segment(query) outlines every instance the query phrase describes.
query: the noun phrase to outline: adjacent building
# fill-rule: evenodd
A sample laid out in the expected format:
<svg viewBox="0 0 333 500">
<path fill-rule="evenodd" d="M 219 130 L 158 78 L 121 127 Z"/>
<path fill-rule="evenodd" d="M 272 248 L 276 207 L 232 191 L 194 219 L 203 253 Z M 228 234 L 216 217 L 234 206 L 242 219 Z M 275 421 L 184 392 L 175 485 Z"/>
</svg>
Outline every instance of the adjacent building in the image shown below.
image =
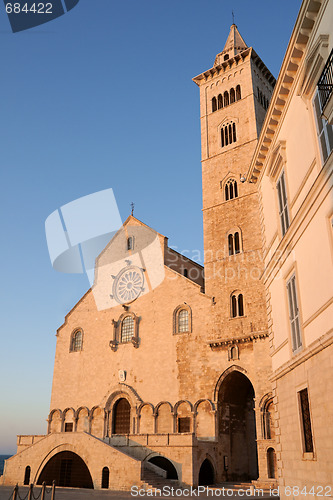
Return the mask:
<svg viewBox="0 0 333 500">
<path fill-rule="evenodd" d="M 6 462 L 3 484 L 56 481 L 63 486 L 126 489 L 136 486 L 175 484 L 191 485 L 246 481 L 265 488 L 280 483 L 282 496 L 289 494 L 285 487 L 307 488 L 320 496 L 320 486 L 326 494 L 333 478 L 332 431 L 328 425 L 333 415 L 332 324 L 333 242 L 332 151 L 333 144 L 332 121 L 332 8 L 328 1 L 304 0 L 297 20 L 277 82 L 254 49 L 248 46 L 233 23 L 224 48 L 216 57 L 213 66 L 193 79 L 200 91 L 204 243 L 204 268 L 168 247 L 168 239 L 131 215 L 96 261 L 95 284 L 69 312 L 58 332 L 48 432 L 46 436 L 18 436 L 18 453 Z M 150 271 L 153 262 L 165 276 L 158 285 Z M 161 250 L 160 264 L 150 256 L 153 244 Z"/>
<path fill-rule="evenodd" d="M 262 277 L 267 291 L 267 305 L 273 375 L 272 380 L 276 418 L 277 460 L 281 487 L 294 486 L 307 489 L 319 495 L 322 490 L 331 495 L 329 487 L 333 482 L 333 431 L 330 423 L 333 417 L 333 266 L 333 193 L 332 188 L 333 150 L 333 42 L 332 38 L 333 16 L 333 2 L 304 1 L 292 34 L 249 171 L 249 180 L 259 188 L 265 270 Z"/>
</svg>

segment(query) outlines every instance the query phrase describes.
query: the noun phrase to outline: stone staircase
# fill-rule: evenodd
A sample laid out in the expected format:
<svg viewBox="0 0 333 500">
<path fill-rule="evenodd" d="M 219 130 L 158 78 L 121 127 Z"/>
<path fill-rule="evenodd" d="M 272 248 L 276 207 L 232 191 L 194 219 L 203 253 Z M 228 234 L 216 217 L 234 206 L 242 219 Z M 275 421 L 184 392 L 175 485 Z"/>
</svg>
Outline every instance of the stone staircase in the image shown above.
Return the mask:
<svg viewBox="0 0 333 500">
<path fill-rule="evenodd" d="M 143 472 L 143 477 L 142 479 L 143 483 L 143 487 L 147 489 L 157 490 L 163 490 L 163 487 L 166 486 L 170 487 L 180 488 L 177 480 L 169 479 L 162 477 L 152 470 L 144 469 Z"/>
</svg>

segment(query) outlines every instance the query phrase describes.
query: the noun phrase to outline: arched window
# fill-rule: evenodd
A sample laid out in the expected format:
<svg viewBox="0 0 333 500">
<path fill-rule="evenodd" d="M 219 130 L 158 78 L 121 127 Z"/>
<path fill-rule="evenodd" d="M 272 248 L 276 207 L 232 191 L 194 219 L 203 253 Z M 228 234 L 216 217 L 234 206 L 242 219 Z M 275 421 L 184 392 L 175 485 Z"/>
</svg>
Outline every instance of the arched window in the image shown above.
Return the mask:
<svg viewBox="0 0 333 500">
<path fill-rule="evenodd" d="M 234 235 L 234 253 L 236 254 L 240 253 L 240 237 L 239 232 L 236 232 Z"/>
<path fill-rule="evenodd" d="M 238 292 L 234 292 L 231 296 L 231 317 L 236 318 L 234 317 L 239 317 L 244 316 L 244 307 L 243 296 L 242 294 Z"/>
<path fill-rule="evenodd" d="M 30 480 L 31 468 L 30 466 L 27 466 L 25 469 L 24 481 L 24 485 L 28 485 L 30 484 Z"/>
<path fill-rule="evenodd" d="M 237 101 L 241 99 L 241 89 L 240 85 L 237 85 L 236 88 L 236 99 Z"/>
<path fill-rule="evenodd" d="M 229 256 L 234 254 L 234 238 L 232 234 L 229 234 L 228 237 L 228 242 Z"/>
<path fill-rule="evenodd" d="M 101 485 L 102 489 L 108 489 L 109 487 L 109 469 L 108 467 L 104 467 L 102 471 L 102 480 Z"/>
<path fill-rule="evenodd" d="M 239 354 L 238 347 L 234 345 L 230 347 L 229 352 L 229 361 L 236 360 L 240 359 L 239 358 Z"/>
<path fill-rule="evenodd" d="M 178 331 L 181 332 L 187 332 L 188 330 L 188 322 L 189 324 L 188 317 L 188 311 L 186 310 L 182 310 L 179 312 L 178 319 Z"/>
<path fill-rule="evenodd" d="M 236 133 L 236 124 L 233 122 L 227 123 L 221 127 L 221 147 L 224 147 L 234 142 L 236 142 L 237 138 Z"/>
<path fill-rule="evenodd" d="M 229 94 L 226 90 L 224 93 L 224 107 L 228 106 L 229 104 Z"/>
<path fill-rule="evenodd" d="M 173 332 L 174 334 L 183 333 L 187 333 L 191 332 L 192 328 L 191 319 L 192 316 L 190 307 L 186 304 L 177 307 L 174 312 L 174 325 Z"/>
<path fill-rule="evenodd" d="M 233 141 L 233 133 L 232 124 L 229 124 L 228 126 L 229 140 L 230 145 Z"/>
<path fill-rule="evenodd" d="M 266 404 L 264 408 L 263 414 L 264 434 L 264 438 L 267 439 L 272 439 L 275 437 L 274 420 L 273 421 L 274 415 L 274 408 L 272 399 L 270 399 Z"/>
<path fill-rule="evenodd" d="M 230 233 L 228 236 L 228 244 L 229 256 L 240 253 L 241 252 L 240 239 L 240 235 L 238 231 L 234 232 L 236 233 Z"/>
<path fill-rule="evenodd" d="M 134 248 L 134 238 L 132 237 L 128 237 L 127 240 L 127 250 L 133 250 Z"/>
<path fill-rule="evenodd" d="M 215 112 L 217 109 L 217 102 L 216 97 L 213 97 L 212 100 L 212 112 Z"/>
<path fill-rule="evenodd" d="M 72 335 L 71 342 L 71 352 L 77 352 L 82 350 L 83 337 L 83 333 L 81 329 L 77 330 L 75 330 Z"/>
<path fill-rule="evenodd" d="M 236 134 L 236 127 L 235 123 L 232 124 L 233 130 L 233 142 L 236 142 L 237 139 Z"/>
<path fill-rule="evenodd" d="M 131 341 L 133 336 L 134 336 L 134 320 L 132 316 L 124 316 L 126 317 L 122 320 L 121 327 L 121 342 L 124 343 L 129 342 Z"/>
<path fill-rule="evenodd" d="M 224 57 L 224 61 L 228 60 L 229 58 L 229 54 L 225 54 Z"/>
<path fill-rule="evenodd" d="M 242 316 L 244 315 L 243 300 L 243 295 L 241 294 L 239 294 L 237 299 L 238 307 L 238 316 Z"/>
<path fill-rule="evenodd" d="M 238 190 L 237 181 L 234 179 L 230 179 L 226 182 L 225 187 L 225 200 L 227 201 L 232 199 L 238 197 Z"/>
<path fill-rule="evenodd" d="M 231 87 L 230 94 L 230 104 L 235 102 L 235 90 L 232 88 Z"/>
<path fill-rule="evenodd" d="M 224 108 L 223 107 L 223 98 L 221 94 L 219 94 L 218 97 L 218 109 Z"/>
</svg>

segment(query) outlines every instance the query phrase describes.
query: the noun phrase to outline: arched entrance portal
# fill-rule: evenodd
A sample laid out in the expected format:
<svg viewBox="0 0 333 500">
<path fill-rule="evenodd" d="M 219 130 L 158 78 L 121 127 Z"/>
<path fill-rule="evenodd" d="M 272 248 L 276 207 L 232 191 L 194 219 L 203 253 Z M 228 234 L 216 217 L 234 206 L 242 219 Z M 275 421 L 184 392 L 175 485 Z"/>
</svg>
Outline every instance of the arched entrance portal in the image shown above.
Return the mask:
<svg viewBox="0 0 333 500">
<path fill-rule="evenodd" d="M 200 468 L 199 475 L 199 486 L 206 486 L 214 484 L 214 469 L 211 463 L 208 459 L 205 459 L 202 464 Z"/>
<path fill-rule="evenodd" d="M 113 425 L 112 434 L 130 434 L 130 405 L 126 398 L 120 398 L 115 404 L 113 410 Z"/>
<path fill-rule="evenodd" d="M 176 468 L 174 466 L 171 461 L 162 456 L 156 456 L 151 458 L 147 461 L 166 471 L 167 475 L 167 479 L 174 479 L 178 480 L 178 476 Z"/>
<path fill-rule="evenodd" d="M 92 478 L 88 469 L 84 461 L 75 453 L 68 451 L 64 451 L 53 456 L 45 465 L 38 479 L 37 484 L 40 485 L 45 481 L 47 485 L 51 485 L 54 479 L 56 482 L 57 486 L 84 488 L 93 488 Z"/>
<path fill-rule="evenodd" d="M 226 472 L 228 481 L 248 481 L 258 478 L 258 464 L 256 438 L 256 429 L 254 405 L 254 390 L 252 384 L 246 376 L 237 371 L 233 371 L 224 379 L 220 387 L 218 395 L 219 421 L 219 439 L 228 458 L 228 469 Z"/>
</svg>

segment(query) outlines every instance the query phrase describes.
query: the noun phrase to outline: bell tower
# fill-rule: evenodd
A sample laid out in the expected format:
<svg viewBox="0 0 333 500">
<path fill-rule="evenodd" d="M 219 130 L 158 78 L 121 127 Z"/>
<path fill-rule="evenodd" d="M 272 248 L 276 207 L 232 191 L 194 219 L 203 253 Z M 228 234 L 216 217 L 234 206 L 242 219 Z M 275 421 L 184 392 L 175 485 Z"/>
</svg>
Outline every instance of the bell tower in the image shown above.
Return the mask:
<svg viewBox="0 0 333 500">
<path fill-rule="evenodd" d="M 262 430 L 262 400 L 270 397 L 272 388 L 269 380 L 272 370 L 269 345 L 265 287 L 261 277 L 263 272 L 262 237 L 257 185 L 249 183 L 246 176 L 276 81 L 254 50 L 246 43 L 233 23 L 223 51 L 216 55 L 214 66 L 193 79 L 200 89 L 200 109 L 202 152 L 203 214 L 205 265 L 205 293 L 212 297 L 209 328 L 207 332 L 207 342 L 211 350 L 212 360 L 221 371 L 219 390 L 217 396 L 217 439 L 220 455 L 225 458 L 218 465 L 222 480 L 267 480 L 267 443 L 273 444 L 274 440 L 268 441 Z"/>
<path fill-rule="evenodd" d="M 237 26 L 233 24 L 223 50 L 216 56 L 213 67 L 192 79 L 200 88 L 200 108 L 202 156 L 203 212 L 205 263 L 205 292 L 214 298 L 214 307 L 215 325 L 212 332 L 213 338 L 228 337 L 242 337 L 252 332 L 265 330 L 266 318 L 264 288 L 259 279 L 262 272 L 262 260 L 261 255 L 262 245 L 257 187 L 245 181 L 246 175 L 266 113 L 275 82 L 274 78 L 252 47 L 248 47 L 238 30 Z"/>
</svg>

